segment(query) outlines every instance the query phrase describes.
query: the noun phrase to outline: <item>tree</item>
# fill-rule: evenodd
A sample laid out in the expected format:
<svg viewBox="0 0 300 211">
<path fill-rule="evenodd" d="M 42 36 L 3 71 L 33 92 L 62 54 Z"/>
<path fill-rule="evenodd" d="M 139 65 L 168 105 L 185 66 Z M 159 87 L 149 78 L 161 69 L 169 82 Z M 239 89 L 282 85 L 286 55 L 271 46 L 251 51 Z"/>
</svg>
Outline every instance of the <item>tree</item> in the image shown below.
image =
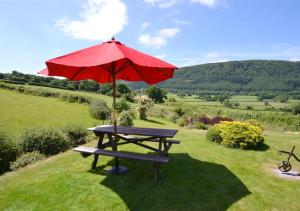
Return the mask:
<svg viewBox="0 0 300 211">
<path fill-rule="evenodd" d="M 287 102 L 289 97 L 287 96 L 289 95 L 282 94 L 278 95 L 275 99 L 275 101 L 283 103 Z"/>
<path fill-rule="evenodd" d="M 225 94 L 220 94 L 218 97 L 220 103 L 224 103 L 225 100 L 228 100 L 228 102 L 231 96 L 229 93 L 223 93 Z"/>
<path fill-rule="evenodd" d="M 226 99 L 223 103 L 225 107 L 232 107 L 232 103 L 228 100 L 230 99 Z"/>
<path fill-rule="evenodd" d="M 166 98 L 166 94 L 163 90 L 159 88 L 154 86 L 150 86 L 146 91 L 147 95 L 156 103 L 163 103 L 165 98 Z"/>
<path fill-rule="evenodd" d="M 295 115 L 300 114 L 300 105 L 298 102 L 298 104 L 294 106 L 293 111 L 293 112 Z"/>
<path fill-rule="evenodd" d="M 95 92 L 99 90 L 99 84 L 97 82 L 90 80 L 84 80 L 80 82 L 79 87 L 80 90 L 89 91 L 95 91 Z"/>
<path fill-rule="evenodd" d="M 116 104 L 116 108 L 117 112 L 121 113 L 122 111 L 126 111 L 130 109 L 130 107 L 128 103 L 127 103 L 125 98 L 123 97 L 119 99 Z"/>
<path fill-rule="evenodd" d="M 117 92 L 121 94 L 120 95 L 126 94 L 131 92 L 130 88 L 125 84 L 123 83 L 119 83 L 121 84 L 117 84 L 116 89 Z"/>
<path fill-rule="evenodd" d="M 105 95 L 109 94 L 112 90 L 112 84 L 107 83 L 107 84 L 102 85 L 99 90 L 101 94 Z"/>
</svg>

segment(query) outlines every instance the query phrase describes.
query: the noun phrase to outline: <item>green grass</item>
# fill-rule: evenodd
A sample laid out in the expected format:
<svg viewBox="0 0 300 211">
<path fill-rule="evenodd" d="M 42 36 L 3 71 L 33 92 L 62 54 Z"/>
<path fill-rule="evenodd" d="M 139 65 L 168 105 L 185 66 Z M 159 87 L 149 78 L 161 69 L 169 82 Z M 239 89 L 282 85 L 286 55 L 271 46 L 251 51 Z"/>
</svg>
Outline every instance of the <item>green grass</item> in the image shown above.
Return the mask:
<svg viewBox="0 0 300 211">
<path fill-rule="evenodd" d="M 300 154 L 299 135 L 274 132 L 266 132 L 266 148 L 259 151 L 248 151 L 229 149 L 207 141 L 205 137 L 205 131 L 180 129 L 175 139 L 181 139 L 181 144 L 173 146 L 170 151 L 171 162 L 161 167 L 161 180 L 155 185 L 153 181 L 153 168 L 151 163 L 128 160 L 121 160 L 121 163 L 130 169 L 127 173 L 120 175 L 110 175 L 105 171 L 112 165 L 112 158 L 106 157 L 101 157 L 96 170 L 90 171 L 91 157 L 84 159 L 77 153 L 70 151 L 54 156 L 31 166 L 0 176 L 0 210 L 146 210 L 286 210 L 299 210 L 300 181 L 282 180 L 271 173 L 271 169 L 275 167 L 280 159 L 286 158 L 277 154 L 277 150 L 282 149 L 288 150 L 296 144 L 296 154 Z M 57 127 L 70 122 L 79 121 L 84 125 L 92 127 L 95 122 L 91 118 L 85 105 L 62 102 L 57 99 L 31 96 L 9 91 L 0 90 L 0 110 L 1 120 L 9 130 L 16 134 L 27 127 L 39 125 L 49 125 Z M 165 120 L 151 117 L 149 121 L 135 120 L 135 126 L 166 128 L 177 128 L 176 124 L 172 124 Z M 147 152 L 145 150 L 133 145 L 124 145 L 119 149 L 140 152 Z M 300 169 L 300 163 L 293 163 L 294 167 Z M 88 145 L 96 145 L 95 140 Z"/>
<path fill-rule="evenodd" d="M 91 117 L 87 106 L 82 104 L 72 103 L 67 103 L 55 98 L 48 98 L 28 95 L 17 93 L 17 92 L 0 89 L 0 125 L 7 129 L 9 133 L 17 136 L 19 134 L 25 129 L 31 127 L 43 126 L 60 127 L 64 126 L 68 124 L 78 124 L 82 125 L 86 127 L 95 125 L 100 122 Z"/>
</svg>

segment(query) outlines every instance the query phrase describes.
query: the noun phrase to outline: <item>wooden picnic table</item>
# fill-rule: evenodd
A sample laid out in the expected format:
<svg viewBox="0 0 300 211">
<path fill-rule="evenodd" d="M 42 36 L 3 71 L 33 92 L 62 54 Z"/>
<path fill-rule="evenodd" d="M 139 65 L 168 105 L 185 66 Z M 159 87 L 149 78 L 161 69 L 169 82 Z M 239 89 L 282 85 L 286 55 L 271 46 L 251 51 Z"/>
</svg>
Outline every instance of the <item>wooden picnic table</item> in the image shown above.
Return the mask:
<svg viewBox="0 0 300 211">
<path fill-rule="evenodd" d="M 98 138 L 97 148 L 79 147 L 73 150 L 80 152 L 84 155 L 94 154 L 94 160 L 92 164 L 92 169 L 95 169 L 98 161 L 99 155 L 103 155 L 108 156 L 115 157 L 115 163 L 113 168 L 108 172 L 113 173 L 120 173 L 125 172 L 127 168 L 119 165 L 118 158 L 125 158 L 141 160 L 148 161 L 152 161 L 156 168 L 155 177 L 155 181 L 157 181 L 159 174 L 159 164 L 169 162 L 168 152 L 172 144 L 179 144 L 181 141 L 173 140 L 168 139 L 173 138 L 179 130 L 169 129 L 151 128 L 131 127 L 117 126 L 116 133 L 113 125 L 104 125 L 92 128 L 88 128 L 89 131 L 93 131 Z M 144 154 L 129 152 L 118 152 L 118 146 L 125 144 L 134 144 L 144 148 L 148 149 L 157 153 L 158 154 Z M 159 143 L 157 147 L 147 145 L 145 142 L 154 142 Z M 104 136 L 106 136 L 109 138 L 105 141 Z M 106 148 L 111 148 L 111 150 L 106 150 Z"/>
</svg>

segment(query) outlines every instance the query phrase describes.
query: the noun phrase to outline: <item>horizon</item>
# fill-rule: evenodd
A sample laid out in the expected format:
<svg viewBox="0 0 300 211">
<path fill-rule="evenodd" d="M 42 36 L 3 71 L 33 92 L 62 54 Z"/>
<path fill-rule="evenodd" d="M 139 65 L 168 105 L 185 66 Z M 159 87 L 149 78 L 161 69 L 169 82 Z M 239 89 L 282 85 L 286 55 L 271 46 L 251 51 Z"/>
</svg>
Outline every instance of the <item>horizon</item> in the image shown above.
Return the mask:
<svg viewBox="0 0 300 211">
<path fill-rule="evenodd" d="M 296 63 L 300 63 L 300 61 L 293 61 L 285 60 L 267 59 L 248 59 L 244 60 L 236 60 L 228 61 L 212 62 L 199 64 L 195 64 L 187 66 L 182 66 L 175 69 L 175 71 L 182 68 L 197 66 L 203 65 L 216 64 L 224 63 L 235 62 L 242 62 L 255 61 L 259 62 L 259 61 L 276 62 L 287 62 Z M 0 72 L 1 73 L 8 74 L 12 73 L 12 71 L 15 71 L 25 74 L 30 74 L 39 76 L 44 77 L 51 77 L 59 79 L 66 79 L 65 77 L 53 76 L 48 76 L 36 73 L 28 73 L 16 70 L 11 70 L 11 71 L 5 72 Z"/>
<path fill-rule="evenodd" d="M 113 0 L 109 1 L 101 0 L 79 0 L 62 2 L 46 0 L 42 2 L 34 0 L 20 1 L 14 0 L 12 1 L 4 1 L 0 9 L 0 26 L 6 33 L 0 33 L 0 44 L 2 50 L 0 54 L 0 73 L 7 73 L 14 70 L 28 74 L 34 74 L 45 67 L 45 61 L 68 53 L 100 43 L 109 39 L 113 36 L 118 40 L 131 47 L 167 61 L 179 67 L 183 67 L 204 64 L 232 61 L 257 60 L 300 61 L 300 30 L 297 26 L 300 16 L 298 12 L 300 8 L 300 2 L 295 1 L 269 0 L 262 2 L 258 0 L 248 1 L 226 0 L 159 0 L 129 1 Z M 117 12 L 111 13 L 112 9 Z"/>
</svg>

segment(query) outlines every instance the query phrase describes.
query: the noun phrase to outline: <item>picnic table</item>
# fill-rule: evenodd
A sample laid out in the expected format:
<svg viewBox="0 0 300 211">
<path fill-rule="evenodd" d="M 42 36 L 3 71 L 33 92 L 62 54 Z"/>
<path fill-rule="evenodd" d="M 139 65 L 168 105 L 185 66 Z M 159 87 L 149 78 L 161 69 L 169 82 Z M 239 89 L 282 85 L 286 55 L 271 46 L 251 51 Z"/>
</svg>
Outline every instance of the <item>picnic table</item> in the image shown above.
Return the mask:
<svg viewBox="0 0 300 211">
<path fill-rule="evenodd" d="M 116 133 L 113 125 L 104 125 L 96 127 L 92 128 L 88 128 L 89 131 L 93 131 L 98 138 L 97 147 L 94 148 L 90 147 L 83 147 L 81 146 L 74 149 L 74 151 L 80 152 L 85 157 L 94 154 L 94 160 L 91 168 L 95 169 L 98 161 L 99 155 L 110 156 L 115 158 L 115 163 L 113 168 L 108 172 L 113 173 L 120 173 L 125 172 L 127 168 L 119 165 L 119 161 L 118 158 L 122 158 L 140 160 L 153 162 L 155 169 L 155 183 L 159 177 L 159 169 L 161 163 L 167 163 L 171 160 L 168 156 L 168 152 L 173 144 L 179 144 L 181 141 L 169 139 L 174 137 L 179 130 L 170 129 L 150 128 L 132 127 L 116 126 Z M 127 144 L 134 144 L 152 151 L 156 154 L 146 154 L 131 152 L 122 152 L 118 150 L 118 146 Z M 152 142 L 157 143 L 157 147 L 147 145 L 146 142 Z M 107 139 L 104 137 L 107 136 Z"/>
</svg>

